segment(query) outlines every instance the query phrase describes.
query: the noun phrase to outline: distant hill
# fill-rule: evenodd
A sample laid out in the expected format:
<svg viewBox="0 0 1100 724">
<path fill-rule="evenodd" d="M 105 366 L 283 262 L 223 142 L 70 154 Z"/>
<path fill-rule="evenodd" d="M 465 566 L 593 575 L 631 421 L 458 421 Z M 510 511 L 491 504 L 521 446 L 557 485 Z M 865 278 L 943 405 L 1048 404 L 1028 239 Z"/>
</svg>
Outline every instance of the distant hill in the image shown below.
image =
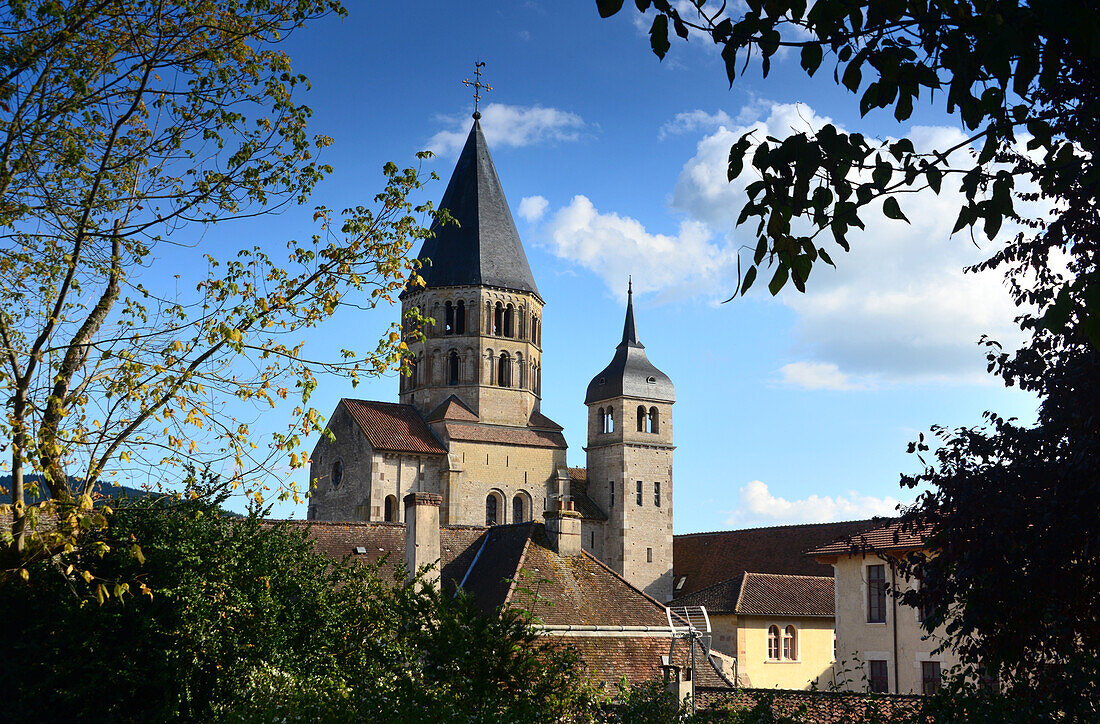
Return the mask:
<svg viewBox="0 0 1100 724">
<path fill-rule="evenodd" d="M 93 495 L 93 498 L 101 499 L 101 497 L 120 498 L 120 497 L 137 498 L 158 494 L 136 488 L 101 481 L 95 485 L 97 495 Z M 0 476 L 0 500 L 0 504 L 10 504 L 12 500 L 10 491 L 13 478 L 9 475 Z M 32 481 L 37 482 L 41 486 L 42 476 L 30 475 L 25 477 L 28 483 Z M 28 497 L 27 504 L 35 504 L 43 501 L 45 496 L 40 495 L 33 499 Z"/>
</svg>

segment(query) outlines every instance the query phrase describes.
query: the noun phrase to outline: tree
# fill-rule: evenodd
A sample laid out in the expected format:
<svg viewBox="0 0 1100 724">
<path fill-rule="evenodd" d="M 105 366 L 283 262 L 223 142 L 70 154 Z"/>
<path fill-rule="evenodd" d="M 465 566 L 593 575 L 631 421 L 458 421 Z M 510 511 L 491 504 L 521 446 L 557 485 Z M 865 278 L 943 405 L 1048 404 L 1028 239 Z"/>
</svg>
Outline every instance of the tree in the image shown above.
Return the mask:
<svg viewBox="0 0 1100 724">
<path fill-rule="evenodd" d="M 91 531 L 89 543 L 54 560 L 31 563 L 33 576 L 0 582 L 0 608 L 26 622 L 20 636 L 0 638 L 4 660 L 20 662 L 8 670 L 7 715 L 31 720 L 270 721 L 504 721 L 539 722 L 584 712 L 593 700 L 576 671 L 576 656 L 537 637 L 522 614 L 486 615 L 466 597 L 441 594 L 406 578 L 403 568 L 335 561 L 315 551 L 305 526 L 264 522 L 258 505 L 244 518 L 226 515 L 220 508 L 228 486 L 208 480 L 191 482 L 185 496 L 116 501 L 104 528 Z M 64 574 L 67 568 L 91 571 L 88 580 Z"/>
<path fill-rule="evenodd" d="M 739 222 L 756 219 L 756 250 L 736 293 L 745 294 L 763 264 L 775 269 L 768 287 L 774 295 L 789 281 L 803 291 L 816 261 L 833 262 L 822 240 L 827 236 L 847 251 L 849 229 L 863 227 L 861 214 L 878 201 L 886 218 L 907 222 L 898 195 L 928 188 L 937 193 L 954 177 L 965 196 L 954 231 L 981 232 L 993 240 L 1006 218 L 1028 227 L 975 269 L 1004 271 L 1021 313 L 1017 320 L 1031 339 L 1011 354 L 989 339 L 989 371 L 1041 398 L 1037 425 L 1027 427 L 988 412 L 986 427 L 935 431 L 939 444 L 932 457 L 923 436 L 910 447 L 926 462 L 922 474 L 902 477 L 902 485 L 930 487 L 903 516 L 903 528 L 924 533 L 929 552 L 910 556 L 900 564 L 901 572 L 922 582 L 902 600 L 930 611 L 924 625 L 930 631 L 942 624 L 976 681 L 980 668 L 1000 678 L 1010 694 L 1038 718 L 1095 721 L 1100 714 L 1094 683 L 1100 675 L 1100 631 L 1094 602 L 1100 597 L 1100 398 L 1100 209 L 1098 205 L 1100 134 L 1100 18 L 1086 2 L 870 0 L 749 0 L 741 18 L 703 1 L 686 17 L 667 0 L 636 0 L 639 11 L 656 10 L 650 34 L 653 51 L 661 58 L 670 50 L 669 28 L 682 38 L 702 34 L 719 45 L 731 85 L 754 55 L 767 75 L 772 57 L 782 47 L 799 49 L 802 69 L 812 77 L 828 59 L 833 65 L 832 82 L 857 95 L 861 114 L 889 108 L 899 122 L 909 118 L 922 91 L 973 133 L 963 144 L 944 150 L 916 149 L 908 139 L 878 143 L 831 126 L 782 139 L 742 137 L 730 151 L 729 178 L 755 173 Z M 1014 201 L 1044 200 L 1052 210 L 1046 218 L 1020 218 Z M 602 16 L 620 11 L 623 0 L 596 0 Z M 1064 259 L 1069 273 L 1060 273 L 1053 259 Z"/>
<path fill-rule="evenodd" d="M 176 291 L 144 281 L 152 271 L 167 278 L 178 263 L 181 229 L 250 217 L 305 202 L 329 168 L 315 157 L 332 139 L 306 134 L 310 109 L 297 99 L 308 83 L 277 45 L 292 32 L 327 13 L 343 14 L 338 0 L 35 0 L 8 4 L 0 19 L 0 270 L 0 382 L 8 402 L 0 433 L 11 457 L 13 555 L 2 568 L 23 571 L 27 556 L 46 555 L 72 543 L 81 516 L 100 526 L 88 494 L 100 479 L 156 470 L 160 481 L 169 468 L 227 460 L 237 484 L 277 462 L 300 468 L 307 458 L 298 449 L 304 434 L 321 430 L 321 416 L 307 404 L 319 370 L 341 372 L 355 379 L 399 364 L 404 345 L 396 325 L 373 351 L 344 351 L 341 359 L 319 360 L 302 355 L 301 332 L 329 318 L 350 292 L 363 307 L 387 302 L 416 274 L 407 252 L 426 232 L 416 219 L 431 207 L 413 207 L 408 194 L 421 187 L 417 170 L 385 166 L 385 187 L 373 204 L 344 211 L 342 222 L 323 206 L 313 213 L 322 230 L 310 239 L 288 241 L 283 252 L 269 240 L 222 255 L 213 247 L 189 265 L 207 270 L 197 278 L 177 277 Z M 301 399 L 287 427 L 266 446 L 256 443 L 247 419 L 234 418 L 226 403 L 264 407 L 293 394 Z M 47 505 L 27 507 L 26 490 L 30 470 L 43 476 Z M 61 526 L 37 534 L 38 519 L 61 519 Z M 260 495 L 264 485 L 252 481 L 249 494 Z"/>
</svg>

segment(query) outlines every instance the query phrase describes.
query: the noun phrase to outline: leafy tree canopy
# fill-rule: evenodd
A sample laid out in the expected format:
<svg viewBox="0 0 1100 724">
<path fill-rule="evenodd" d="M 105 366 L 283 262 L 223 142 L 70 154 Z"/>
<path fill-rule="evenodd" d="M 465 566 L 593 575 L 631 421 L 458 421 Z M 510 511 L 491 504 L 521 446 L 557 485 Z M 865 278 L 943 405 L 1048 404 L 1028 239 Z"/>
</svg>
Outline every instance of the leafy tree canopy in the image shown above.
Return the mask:
<svg viewBox="0 0 1100 724">
<path fill-rule="evenodd" d="M 372 203 L 336 214 L 321 206 L 312 214 L 321 231 L 309 239 L 212 246 L 180 266 L 180 228 L 249 217 L 305 202 L 331 167 L 317 159 L 332 139 L 306 131 L 311 110 L 299 100 L 309 81 L 295 71 L 279 44 L 314 18 L 345 12 L 337 0 L 32 0 L 6 3 L 0 15 L 0 324 L 0 382 L 8 412 L 0 422 L 0 444 L 10 455 L 14 551 L 0 568 L 25 573 L 25 557 L 50 554 L 74 542 L 84 518 L 98 526 L 88 495 L 102 478 L 166 480 L 165 471 L 217 463 L 258 497 L 266 488 L 261 475 L 278 465 L 299 468 L 306 462 L 301 440 L 324 426 L 308 402 L 319 372 L 340 372 L 354 380 L 399 364 L 405 347 L 396 325 L 373 350 L 344 350 L 336 359 L 315 359 L 302 352 L 303 331 L 328 319 L 350 293 L 360 307 L 389 302 L 416 273 L 408 251 L 426 232 L 419 222 L 430 207 L 413 208 L 408 195 L 421 187 L 417 169 L 385 166 L 384 188 Z M 300 400 L 285 427 L 259 442 L 250 417 L 236 417 L 233 410 L 264 409 L 287 397 Z M 26 474 L 40 474 L 48 504 L 28 506 Z M 59 518 L 62 525 L 39 531 L 38 520 Z"/>
</svg>

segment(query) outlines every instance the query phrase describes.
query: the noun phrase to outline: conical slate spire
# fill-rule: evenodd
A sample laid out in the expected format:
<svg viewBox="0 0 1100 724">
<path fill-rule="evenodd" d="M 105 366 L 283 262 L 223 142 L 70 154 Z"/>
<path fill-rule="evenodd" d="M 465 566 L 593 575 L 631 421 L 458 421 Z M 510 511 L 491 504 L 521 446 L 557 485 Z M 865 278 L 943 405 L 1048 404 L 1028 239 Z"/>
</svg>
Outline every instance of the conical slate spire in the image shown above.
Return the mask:
<svg viewBox="0 0 1100 724">
<path fill-rule="evenodd" d="M 476 117 L 439 207 L 447 210 L 458 223 L 432 225 L 434 236 L 426 240 L 418 256 L 425 263 L 420 272 L 428 287 L 481 285 L 539 294 L 479 122 Z"/>
<path fill-rule="evenodd" d="M 636 331 L 636 327 L 632 302 L 632 279 L 628 279 L 628 301 L 622 341 L 620 343 L 619 347 L 626 346 L 645 348 L 638 340 Z"/>
<path fill-rule="evenodd" d="M 628 282 L 628 300 L 622 340 L 617 347 L 611 363 L 592 379 L 587 389 L 585 404 L 620 397 L 626 397 L 671 402 L 675 401 L 674 385 L 668 376 L 656 368 L 648 359 L 643 345 L 638 341 L 632 301 L 632 282 Z"/>
</svg>

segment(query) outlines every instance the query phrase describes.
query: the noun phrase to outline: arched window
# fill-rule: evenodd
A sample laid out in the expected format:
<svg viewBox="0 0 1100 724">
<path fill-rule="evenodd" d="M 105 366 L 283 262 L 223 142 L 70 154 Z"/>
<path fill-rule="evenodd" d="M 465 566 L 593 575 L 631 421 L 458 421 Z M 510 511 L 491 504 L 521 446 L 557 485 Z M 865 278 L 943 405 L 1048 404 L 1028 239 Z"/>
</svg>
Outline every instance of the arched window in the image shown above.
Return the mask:
<svg viewBox="0 0 1100 724">
<path fill-rule="evenodd" d="M 455 311 L 455 315 L 454 326 L 456 334 L 465 334 L 466 330 L 466 310 L 464 301 L 460 300 L 457 304 Z"/>
<path fill-rule="evenodd" d="M 541 365 L 537 365 L 535 371 L 535 395 L 541 395 Z"/>
<path fill-rule="evenodd" d="M 514 338 L 515 336 L 515 308 L 510 302 L 505 309 L 504 313 L 503 328 L 505 337 Z"/>
<path fill-rule="evenodd" d="M 418 363 L 415 357 L 408 358 L 409 372 L 407 383 L 408 388 L 411 389 L 416 387 L 418 383 Z"/>
<path fill-rule="evenodd" d="M 384 501 L 384 521 L 389 522 L 397 522 L 397 500 L 395 495 L 388 495 Z"/>
<path fill-rule="evenodd" d="M 448 385 L 456 385 L 459 383 L 460 371 L 459 357 L 456 351 L 451 351 L 448 356 Z"/>
<path fill-rule="evenodd" d="M 647 432 L 647 420 L 648 414 L 644 406 L 640 405 L 637 409 L 637 432 Z"/>
<path fill-rule="evenodd" d="M 601 406 L 598 410 L 599 432 L 602 433 L 606 433 L 607 431 L 606 410 Z"/>
<path fill-rule="evenodd" d="M 649 432 L 656 434 L 660 432 L 659 412 L 656 407 L 651 407 L 649 411 Z"/>
<path fill-rule="evenodd" d="M 773 660 L 780 660 L 780 634 L 778 626 L 773 625 L 768 628 L 768 659 Z"/>
<path fill-rule="evenodd" d="M 493 335 L 502 337 L 504 321 L 504 310 L 501 302 L 497 302 L 495 305 L 493 319 Z"/>
<path fill-rule="evenodd" d="M 498 385 L 504 387 L 511 387 L 511 362 L 510 358 L 506 352 L 502 352 L 499 357 L 497 375 Z"/>
<path fill-rule="evenodd" d="M 521 492 L 515 495 L 512 502 L 513 508 L 513 523 L 520 523 L 530 521 L 530 504 L 525 493 Z"/>
<path fill-rule="evenodd" d="M 615 429 L 614 412 L 613 408 L 608 407 L 607 412 L 607 432 L 609 433 L 614 432 Z"/>
<path fill-rule="evenodd" d="M 524 359 L 522 353 L 517 353 L 516 360 L 516 367 L 519 373 L 518 386 L 521 389 L 527 389 L 527 372 L 524 363 Z"/>
<path fill-rule="evenodd" d="M 797 651 L 796 630 L 793 625 L 788 625 L 784 631 L 783 640 L 783 658 L 789 660 L 797 660 Z"/>
<path fill-rule="evenodd" d="M 455 316 L 455 311 L 451 302 L 447 301 L 444 306 L 445 312 L 444 334 L 449 335 L 454 334 Z"/>
<path fill-rule="evenodd" d="M 487 527 L 488 526 L 498 525 L 498 499 L 496 495 L 491 493 L 486 497 L 485 512 L 485 519 Z"/>
</svg>

